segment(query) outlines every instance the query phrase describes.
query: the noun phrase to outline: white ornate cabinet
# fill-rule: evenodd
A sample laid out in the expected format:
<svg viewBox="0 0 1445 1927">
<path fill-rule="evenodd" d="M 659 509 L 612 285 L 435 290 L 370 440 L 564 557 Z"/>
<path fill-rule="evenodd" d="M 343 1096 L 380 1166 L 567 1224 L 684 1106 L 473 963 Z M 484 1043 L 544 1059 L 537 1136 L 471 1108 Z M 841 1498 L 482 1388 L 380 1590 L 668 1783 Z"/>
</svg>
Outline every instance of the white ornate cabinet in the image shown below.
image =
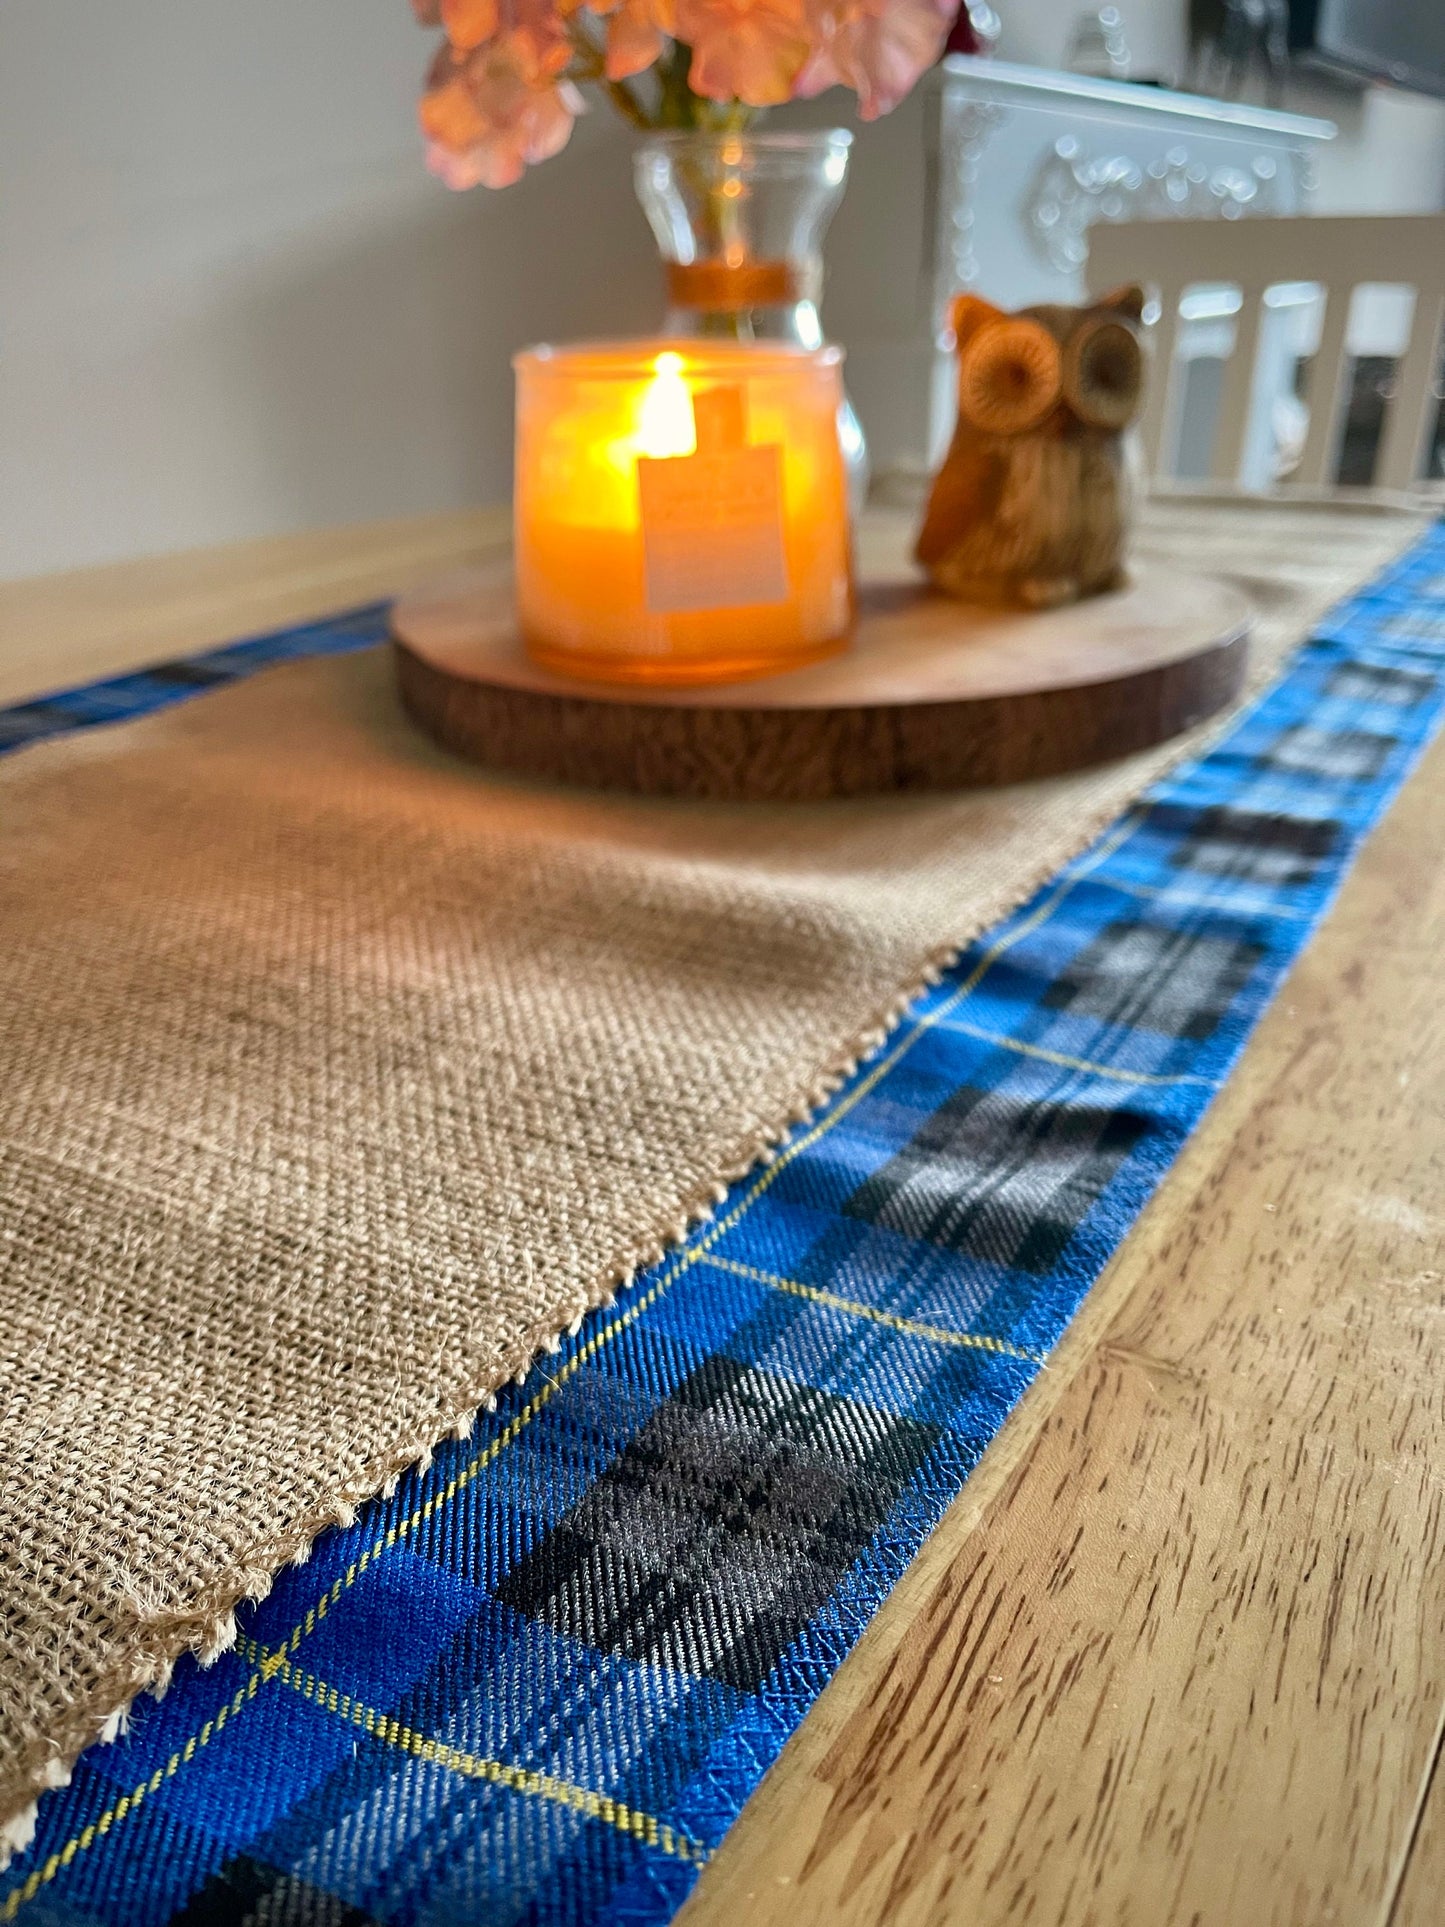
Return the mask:
<svg viewBox="0 0 1445 1927">
<path fill-rule="evenodd" d="M 1135 85 L 1096 80 L 959 55 L 945 60 L 928 82 L 924 103 L 923 250 L 909 338 L 849 340 L 846 318 L 829 315 L 850 346 L 850 382 L 881 473 L 918 470 L 937 454 L 953 423 L 951 357 L 937 345 L 949 296 L 966 286 L 1006 305 L 1082 299 L 1088 228 L 1093 222 L 1176 214 L 1184 218 L 1290 214 L 1304 210 L 1311 190 L 1310 149 L 1334 134 L 1332 123 Z"/>
</svg>

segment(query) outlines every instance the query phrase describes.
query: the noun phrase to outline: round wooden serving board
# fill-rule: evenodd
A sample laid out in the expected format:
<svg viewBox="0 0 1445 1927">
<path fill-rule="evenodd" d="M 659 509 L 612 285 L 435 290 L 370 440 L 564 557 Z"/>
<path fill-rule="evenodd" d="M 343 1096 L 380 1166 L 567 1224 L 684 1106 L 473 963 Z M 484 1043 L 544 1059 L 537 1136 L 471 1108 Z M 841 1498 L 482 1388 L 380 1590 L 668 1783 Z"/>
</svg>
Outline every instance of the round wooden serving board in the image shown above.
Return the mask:
<svg viewBox="0 0 1445 1927">
<path fill-rule="evenodd" d="M 474 760 L 533 777 L 644 793 L 783 801 L 1002 783 L 1063 772 L 1145 748 L 1204 720 L 1238 694 L 1245 668 L 1250 609 L 1238 591 L 1215 579 L 1144 566 L 1126 589 L 1047 613 L 1018 614 L 972 609 L 935 594 L 896 566 L 863 577 L 857 630 L 849 651 L 787 674 L 747 682 L 684 688 L 583 682 L 545 671 L 525 656 L 512 619 L 510 571 L 502 566 L 458 573 L 397 602 L 391 625 L 400 691 L 407 710 L 437 742 Z"/>
</svg>

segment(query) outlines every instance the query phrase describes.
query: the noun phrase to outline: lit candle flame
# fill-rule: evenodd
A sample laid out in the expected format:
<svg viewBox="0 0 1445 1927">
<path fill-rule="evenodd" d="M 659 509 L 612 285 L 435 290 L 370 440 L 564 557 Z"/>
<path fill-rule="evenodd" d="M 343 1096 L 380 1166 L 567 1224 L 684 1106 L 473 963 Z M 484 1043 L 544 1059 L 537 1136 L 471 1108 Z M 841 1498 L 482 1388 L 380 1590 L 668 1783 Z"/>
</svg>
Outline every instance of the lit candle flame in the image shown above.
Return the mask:
<svg viewBox="0 0 1445 1927">
<path fill-rule="evenodd" d="M 654 363 L 654 375 L 642 398 L 637 442 L 640 453 L 651 458 L 686 456 L 695 453 L 696 441 L 692 401 L 683 373 L 684 364 L 681 356 L 670 351 L 658 355 Z"/>
</svg>

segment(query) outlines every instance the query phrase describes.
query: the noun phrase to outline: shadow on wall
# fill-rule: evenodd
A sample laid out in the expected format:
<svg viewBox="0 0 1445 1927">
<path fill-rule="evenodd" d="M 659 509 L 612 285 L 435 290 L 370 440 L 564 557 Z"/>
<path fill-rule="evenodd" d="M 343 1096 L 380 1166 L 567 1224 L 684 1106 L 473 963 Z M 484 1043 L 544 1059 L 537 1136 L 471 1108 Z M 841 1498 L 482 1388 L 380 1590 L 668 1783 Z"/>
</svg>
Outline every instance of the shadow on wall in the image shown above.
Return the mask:
<svg viewBox="0 0 1445 1927">
<path fill-rule="evenodd" d="M 656 254 L 631 194 L 628 154 L 619 140 L 580 143 L 509 190 L 454 195 L 428 182 L 406 207 L 356 233 L 300 242 L 247 278 L 238 296 L 227 361 L 216 378 L 251 400 L 253 449 L 270 515 L 280 527 L 299 527 L 505 499 L 511 483 L 512 352 L 534 340 L 642 331 L 657 323 L 661 300 Z"/>
</svg>

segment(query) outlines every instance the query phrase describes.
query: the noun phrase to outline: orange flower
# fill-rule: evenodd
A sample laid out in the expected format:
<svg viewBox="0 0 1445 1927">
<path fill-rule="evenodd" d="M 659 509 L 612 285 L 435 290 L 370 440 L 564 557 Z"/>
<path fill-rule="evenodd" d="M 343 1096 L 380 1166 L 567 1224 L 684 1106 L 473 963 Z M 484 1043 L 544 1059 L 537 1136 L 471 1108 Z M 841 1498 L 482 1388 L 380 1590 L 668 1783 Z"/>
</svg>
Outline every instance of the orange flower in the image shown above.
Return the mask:
<svg viewBox="0 0 1445 1927">
<path fill-rule="evenodd" d="M 843 84 L 857 92 L 862 119 L 874 119 L 894 108 L 940 55 L 955 9 L 936 0 L 840 0 L 816 7 L 813 18 L 814 50 L 795 88 L 799 97 L 811 97 L 834 85 Z"/>
<path fill-rule="evenodd" d="M 607 0 L 607 5 L 599 5 L 593 0 L 592 12 L 609 15 L 606 51 L 606 75 L 615 81 L 634 77 L 653 65 L 664 51 L 666 40 L 675 30 L 675 10 L 672 0 Z"/>
<path fill-rule="evenodd" d="M 537 72 L 553 76 L 560 75 L 570 63 L 573 49 L 568 39 L 562 13 L 552 0 L 504 0 L 505 15 L 509 32 L 519 43 L 525 43 Z"/>
<path fill-rule="evenodd" d="M 520 27 L 506 30 L 461 59 L 448 47 L 433 68 L 432 82 L 422 101 L 422 124 L 429 137 L 428 164 L 450 187 L 463 188 L 479 184 L 500 188 L 516 181 L 528 165 L 551 157 L 565 145 L 582 102 L 569 83 L 559 83 L 547 52 L 539 52 L 536 35 Z"/>
<path fill-rule="evenodd" d="M 694 92 L 717 101 L 739 101 L 757 107 L 779 104 L 791 97 L 793 86 L 813 47 L 803 0 L 677 0 L 677 34 L 694 49 L 688 82 Z"/>
<path fill-rule="evenodd" d="M 856 90 L 864 119 L 893 108 L 938 55 L 956 0 L 411 0 L 413 13 L 422 24 L 442 27 L 446 37 L 428 78 L 420 111 L 431 167 L 452 185 L 505 184 L 565 144 L 582 100 L 565 76 L 569 70 L 597 78 L 595 25 L 605 23 L 604 73 L 614 89 L 657 65 L 673 40 L 690 52 L 688 83 L 694 96 L 761 109 L 841 83 Z M 620 101 L 635 119 L 647 119 L 650 95 Z"/>
<path fill-rule="evenodd" d="M 498 0 L 440 0 L 440 21 L 451 44 L 459 50 L 468 51 L 479 46 L 496 32 L 500 22 Z"/>
<path fill-rule="evenodd" d="M 420 124 L 429 141 L 453 152 L 465 150 L 486 135 L 487 125 L 461 67 L 447 47 L 435 62 L 419 107 Z"/>
</svg>

